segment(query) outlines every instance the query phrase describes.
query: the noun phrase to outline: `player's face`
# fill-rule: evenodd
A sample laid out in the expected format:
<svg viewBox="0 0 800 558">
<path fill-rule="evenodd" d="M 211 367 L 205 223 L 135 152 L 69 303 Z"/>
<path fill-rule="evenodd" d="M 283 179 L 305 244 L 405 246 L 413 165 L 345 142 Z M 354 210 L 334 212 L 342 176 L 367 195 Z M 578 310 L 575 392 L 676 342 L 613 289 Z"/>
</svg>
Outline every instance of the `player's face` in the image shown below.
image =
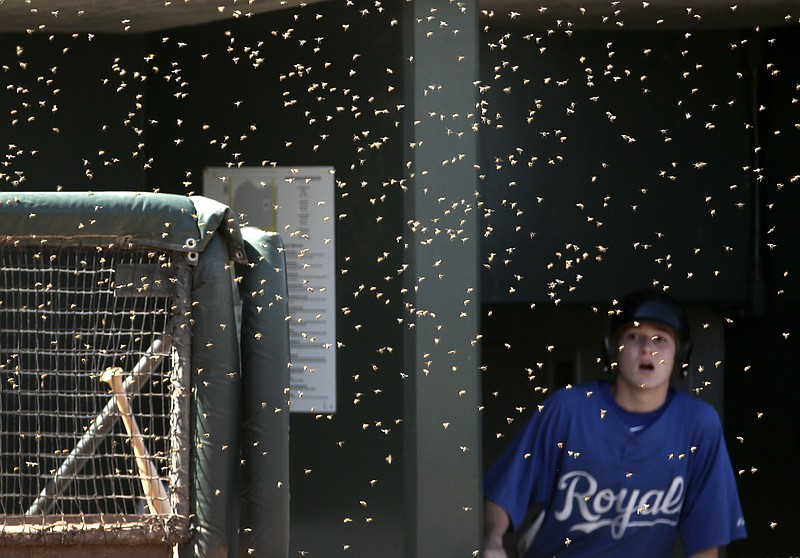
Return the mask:
<svg viewBox="0 0 800 558">
<path fill-rule="evenodd" d="M 676 349 L 676 336 L 671 329 L 654 322 L 639 322 L 624 329 L 618 339 L 618 376 L 617 381 L 624 383 L 628 387 L 643 389 L 667 390 L 675 361 Z"/>
</svg>

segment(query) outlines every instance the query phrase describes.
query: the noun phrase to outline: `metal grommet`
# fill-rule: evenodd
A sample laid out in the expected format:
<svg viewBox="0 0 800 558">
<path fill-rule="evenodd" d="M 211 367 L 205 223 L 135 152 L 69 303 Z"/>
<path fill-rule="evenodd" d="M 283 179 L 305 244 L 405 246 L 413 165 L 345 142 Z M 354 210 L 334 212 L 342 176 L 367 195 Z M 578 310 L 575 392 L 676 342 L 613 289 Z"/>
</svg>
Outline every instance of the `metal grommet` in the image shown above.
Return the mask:
<svg viewBox="0 0 800 558">
<path fill-rule="evenodd" d="M 199 252 L 195 251 L 198 246 L 198 241 L 194 238 L 190 238 L 185 241 L 184 247 L 189 249 L 191 251 L 187 254 L 187 258 L 190 263 L 196 264 L 199 259 Z"/>
</svg>

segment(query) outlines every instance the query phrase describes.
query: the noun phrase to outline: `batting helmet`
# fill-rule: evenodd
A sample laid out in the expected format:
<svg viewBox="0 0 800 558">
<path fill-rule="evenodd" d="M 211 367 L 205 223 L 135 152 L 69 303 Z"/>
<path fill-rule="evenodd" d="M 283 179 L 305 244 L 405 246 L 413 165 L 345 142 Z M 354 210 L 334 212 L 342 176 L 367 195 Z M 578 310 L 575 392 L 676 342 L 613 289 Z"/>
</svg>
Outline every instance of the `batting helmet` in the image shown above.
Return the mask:
<svg viewBox="0 0 800 558">
<path fill-rule="evenodd" d="M 655 322 L 670 327 L 676 334 L 676 354 L 675 363 L 681 370 L 681 375 L 685 377 L 688 373 L 687 366 L 691 355 L 692 345 L 688 321 L 681 305 L 674 299 L 660 290 L 651 288 L 634 292 L 625 296 L 618 304 L 616 310 L 611 313 L 603 343 L 603 354 L 607 370 L 611 371 L 612 364 L 616 359 L 616 339 L 622 328 L 636 322 Z"/>
</svg>

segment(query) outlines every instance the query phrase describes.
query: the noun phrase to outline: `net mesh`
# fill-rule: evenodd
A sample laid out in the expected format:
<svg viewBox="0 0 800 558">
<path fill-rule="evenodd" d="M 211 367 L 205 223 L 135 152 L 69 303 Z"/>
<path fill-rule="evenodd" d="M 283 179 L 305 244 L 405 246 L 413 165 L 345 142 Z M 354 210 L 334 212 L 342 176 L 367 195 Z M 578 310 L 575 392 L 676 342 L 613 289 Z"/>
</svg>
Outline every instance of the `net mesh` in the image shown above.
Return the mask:
<svg viewBox="0 0 800 558">
<path fill-rule="evenodd" d="M 76 516 L 92 522 L 84 516 L 148 516 L 130 437 L 118 416 L 109 385 L 100 380 L 102 372 L 110 367 L 120 367 L 126 376 L 133 374 L 138 378 L 128 390 L 131 408 L 145 445 L 171 498 L 175 498 L 177 455 L 183 443 L 174 435 L 182 408 L 181 399 L 185 377 L 172 338 L 183 313 L 178 311 L 179 268 L 187 265 L 181 254 L 141 249 L 125 250 L 115 248 L 55 246 L 47 244 L 38 246 L 0 245 L 0 480 L 0 511 L 6 519 L 15 517 Z"/>
</svg>

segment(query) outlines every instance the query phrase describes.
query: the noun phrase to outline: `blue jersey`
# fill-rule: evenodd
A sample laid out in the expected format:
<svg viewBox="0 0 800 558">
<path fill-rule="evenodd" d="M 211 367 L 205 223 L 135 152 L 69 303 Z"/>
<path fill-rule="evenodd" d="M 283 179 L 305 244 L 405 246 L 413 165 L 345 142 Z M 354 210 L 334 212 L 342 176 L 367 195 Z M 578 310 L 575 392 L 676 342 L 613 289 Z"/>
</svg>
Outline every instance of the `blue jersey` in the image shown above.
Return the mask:
<svg viewBox="0 0 800 558">
<path fill-rule="evenodd" d="M 544 514 L 538 533 L 525 558 L 632 556 L 671 558 L 676 536 L 680 537 L 687 554 L 725 544 L 746 534 L 741 507 L 718 415 L 710 405 L 682 392 L 674 391 L 660 415 L 646 428 L 634 434 L 617 412 L 607 382 L 598 381 L 556 392 L 540 408 L 485 476 L 484 495 L 507 511 L 516 529 L 534 504 L 541 506 Z"/>
</svg>

